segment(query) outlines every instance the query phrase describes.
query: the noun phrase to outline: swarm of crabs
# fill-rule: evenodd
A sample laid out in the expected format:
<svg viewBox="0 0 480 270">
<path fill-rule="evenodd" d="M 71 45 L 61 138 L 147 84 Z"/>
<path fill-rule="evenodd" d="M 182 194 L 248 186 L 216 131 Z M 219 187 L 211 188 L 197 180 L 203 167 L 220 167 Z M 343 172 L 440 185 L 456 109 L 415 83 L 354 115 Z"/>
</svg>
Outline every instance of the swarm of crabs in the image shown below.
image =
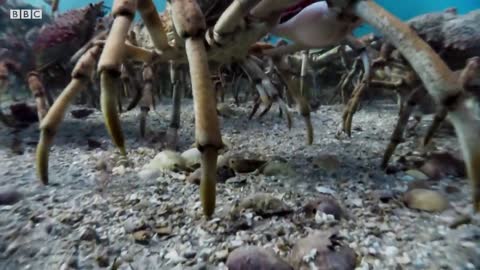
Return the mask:
<svg viewBox="0 0 480 270">
<path fill-rule="evenodd" d="M 339 83 L 340 92 L 346 103 L 341 131 L 350 135 L 352 118 L 364 93 L 370 88 L 387 88 L 397 92 L 400 107 L 399 120 L 386 151 L 382 166 L 386 166 L 401 137 L 409 117 L 416 106 L 426 100 L 435 105 L 437 116 L 424 142 L 430 139 L 439 122 L 448 117 L 455 129 L 473 186 L 474 209 L 480 212 L 480 149 L 476 142 L 480 131 L 479 84 L 480 56 L 480 13 L 476 11 L 460 16 L 454 9 L 420 16 L 406 23 L 402 22 L 371 0 L 233 0 L 227 1 L 168 0 L 166 10 L 159 13 L 151 0 L 114 0 L 111 14 L 98 26 L 97 18 L 101 12 L 101 4 L 89 6 L 97 11 L 84 20 L 93 23 L 79 30 L 68 24 L 62 25 L 58 22 L 64 15 L 58 16 L 52 28 L 68 39 L 71 31 L 84 33 L 75 50 L 58 62 L 77 61 L 71 72 L 71 81 L 52 104 L 48 102 L 37 66 L 29 68 L 29 85 L 36 99 L 41 133 L 37 149 L 37 174 L 42 183 L 48 184 L 48 153 L 56 132 L 69 105 L 77 94 L 100 82 L 100 104 L 109 134 L 122 155 L 127 156 L 127 151 L 118 114 L 122 109 L 120 100 L 122 96 L 133 96 L 127 110 L 140 105 L 140 134 L 144 135 L 148 112 L 154 105 L 156 91 L 166 85 L 171 86 L 174 106 L 167 138 L 167 145 L 174 148 L 180 121 L 180 100 L 186 89 L 191 89 L 194 102 L 196 147 L 202 154 L 200 196 L 205 216 L 212 216 L 215 207 L 217 154 L 223 146 L 216 108 L 217 95 L 230 85 L 237 101 L 242 78 L 246 78 L 255 91 L 255 103 L 250 118 L 263 106 L 262 116 L 277 102 L 290 127 L 292 121 L 288 106 L 295 103 L 306 124 L 308 145 L 313 142 L 313 127 L 310 119 L 311 101 L 305 78 L 309 68 L 317 68 L 349 56 L 355 57 L 353 63 L 344 64 L 345 71 Z M 379 31 L 383 37 L 371 36 L 355 39 L 351 32 L 362 23 L 368 23 Z M 50 30 L 37 33 L 44 51 L 50 54 L 49 48 L 66 44 L 60 38 L 49 40 Z M 270 33 L 288 39 L 275 45 L 259 41 Z M 0 68 L 0 74 L 5 78 L 10 66 L 3 64 Z M 168 82 L 161 82 L 159 74 L 170 74 Z M 320 54 L 309 54 L 317 48 L 328 48 Z M 135 24 L 134 19 L 137 10 L 142 21 Z M 352 95 L 347 103 L 347 92 Z"/>
</svg>

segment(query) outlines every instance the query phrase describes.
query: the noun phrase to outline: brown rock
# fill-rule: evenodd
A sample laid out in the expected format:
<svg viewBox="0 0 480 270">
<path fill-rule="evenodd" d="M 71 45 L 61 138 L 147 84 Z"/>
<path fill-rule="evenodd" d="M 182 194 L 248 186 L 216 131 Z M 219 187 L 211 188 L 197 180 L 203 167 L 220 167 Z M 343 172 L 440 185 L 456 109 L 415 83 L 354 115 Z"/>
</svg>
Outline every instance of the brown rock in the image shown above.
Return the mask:
<svg viewBox="0 0 480 270">
<path fill-rule="evenodd" d="M 23 194 L 13 189 L 2 189 L 4 190 L 0 190 L 0 205 L 12 205 L 18 202 L 23 198 Z"/>
<path fill-rule="evenodd" d="M 240 201 L 239 205 L 233 209 L 233 212 L 240 212 L 244 210 L 250 209 L 258 215 L 263 216 L 279 215 L 286 214 L 292 212 L 291 208 L 281 200 L 277 198 L 270 194 L 264 193 L 256 193 L 249 196 Z"/>
<path fill-rule="evenodd" d="M 240 173 L 249 173 L 254 171 L 258 169 L 267 163 L 267 161 L 262 160 L 248 159 L 230 158 L 229 163 L 229 167 L 233 169 L 235 172 Z"/>
<path fill-rule="evenodd" d="M 245 246 L 236 249 L 231 252 L 227 259 L 226 264 L 229 270 L 293 270 L 293 267 L 291 266 L 276 255 L 273 251 L 267 250 L 263 248 L 255 246 Z"/>
<path fill-rule="evenodd" d="M 466 173 L 466 167 L 464 161 L 456 157 L 449 153 L 438 153 L 432 154 L 420 169 L 420 170 L 431 178 L 435 179 L 439 179 L 444 177 L 450 175 L 458 177 L 465 177 Z"/>
<path fill-rule="evenodd" d="M 449 204 L 446 196 L 436 191 L 427 189 L 413 189 L 404 194 L 404 201 L 406 205 L 410 208 L 420 210 L 432 212 L 440 212 L 446 209 Z"/>
<path fill-rule="evenodd" d="M 332 269 L 339 270 L 351 270 L 355 269 L 356 263 L 356 253 L 349 247 L 341 244 L 338 240 L 335 233 L 327 231 L 323 231 L 321 232 L 317 232 L 299 240 L 295 245 L 291 252 L 290 261 L 294 268 L 300 270 L 307 270 L 312 269 L 310 264 L 314 264 L 317 270 L 328 270 Z"/>
<path fill-rule="evenodd" d="M 304 207 L 304 211 L 305 211 L 307 215 L 314 215 L 318 211 L 334 216 L 336 220 L 340 220 L 344 215 L 343 209 L 341 207 L 334 197 L 329 195 L 320 195 L 319 197 L 307 203 Z"/>
</svg>

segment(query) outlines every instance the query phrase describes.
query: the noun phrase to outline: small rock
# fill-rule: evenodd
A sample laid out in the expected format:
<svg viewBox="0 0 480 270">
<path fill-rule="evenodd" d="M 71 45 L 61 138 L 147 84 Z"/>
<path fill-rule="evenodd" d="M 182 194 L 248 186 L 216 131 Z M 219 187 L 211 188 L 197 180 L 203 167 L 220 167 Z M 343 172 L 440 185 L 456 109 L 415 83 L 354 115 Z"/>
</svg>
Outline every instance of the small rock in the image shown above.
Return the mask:
<svg viewBox="0 0 480 270">
<path fill-rule="evenodd" d="M 98 236 L 96 230 L 88 226 L 81 229 L 80 237 L 80 240 L 85 241 L 93 241 L 98 239 Z"/>
<path fill-rule="evenodd" d="M 227 258 L 229 254 L 229 253 L 228 249 L 225 249 L 215 252 L 215 258 L 220 261 L 225 261 Z"/>
<path fill-rule="evenodd" d="M 200 167 L 193 172 L 188 175 L 186 179 L 188 183 L 198 185 L 200 185 L 201 180 L 202 170 Z"/>
<path fill-rule="evenodd" d="M 182 255 L 181 257 L 175 249 L 171 249 L 165 256 L 165 259 L 169 260 L 170 263 L 174 263 L 175 264 L 180 263 L 186 261 L 186 260 Z"/>
<path fill-rule="evenodd" d="M 165 226 L 161 227 L 158 227 L 153 230 L 158 236 L 167 236 L 172 234 L 172 230 L 171 226 Z"/>
<path fill-rule="evenodd" d="M 71 111 L 71 114 L 74 118 L 81 119 L 85 118 L 92 114 L 95 111 L 91 109 L 76 109 Z"/>
<path fill-rule="evenodd" d="M 425 181 L 429 179 L 429 177 L 424 173 L 418 170 L 409 170 L 405 172 L 406 174 L 411 176 L 416 180 L 423 180 Z"/>
<path fill-rule="evenodd" d="M 125 166 L 121 165 L 117 167 L 115 167 L 112 169 L 112 173 L 113 175 L 117 175 L 121 176 L 125 174 L 126 170 Z"/>
<path fill-rule="evenodd" d="M 444 189 L 447 194 L 451 194 L 460 192 L 461 191 L 458 187 L 451 185 L 449 185 L 444 188 L 446 189 Z"/>
<path fill-rule="evenodd" d="M 185 165 L 189 168 L 193 168 L 199 166 L 200 166 L 201 160 L 201 152 L 196 148 L 191 148 L 191 149 L 184 151 L 181 155 L 185 162 Z"/>
<path fill-rule="evenodd" d="M 230 253 L 227 259 L 226 263 L 228 270 L 245 270 L 249 269 L 268 270 L 293 270 L 293 267 L 288 264 L 276 255 L 273 251 L 267 250 L 263 248 L 255 246 L 245 246 L 236 249 Z"/>
<path fill-rule="evenodd" d="M 150 240 L 152 236 L 150 232 L 146 230 L 139 230 L 141 231 L 137 231 L 132 234 L 134 239 L 135 239 L 135 242 L 141 244 L 145 245 L 149 244 Z"/>
<path fill-rule="evenodd" d="M 148 228 L 148 226 L 144 220 L 133 217 L 131 217 L 124 221 L 124 228 L 126 233 L 132 233 L 135 231 L 144 230 Z"/>
<path fill-rule="evenodd" d="M 97 263 L 99 267 L 103 268 L 108 267 L 110 263 L 108 255 L 108 252 L 106 248 L 100 248 L 97 250 L 97 254 L 95 258 Z"/>
<path fill-rule="evenodd" d="M 186 168 L 186 164 L 184 159 L 183 158 L 179 153 L 169 150 L 164 150 L 156 155 L 144 168 L 145 169 L 168 170 L 183 170 Z"/>
<path fill-rule="evenodd" d="M 459 226 L 469 224 L 472 222 L 472 218 L 470 216 L 466 215 L 461 215 L 455 219 L 449 224 L 449 228 L 454 229 L 458 228 Z"/>
<path fill-rule="evenodd" d="M 341 164 L 337 157 L 337 156 L 329 154 L 322 154 L 313 160 L 313 165 L 327 172 L 328 173 L 334 173 L 340 168 Z"/>
<path fill-rule="evenodd" d="M 235 115 L 235 111 L 227 104 L 223 103 L 218 103 L 217 106 L 217 111 L 220 116 L 228 118 L 233 116 Z"/>
<path fill-rule="evenodd" d="M 431 155 L 427 161 L 423 165 L 420 169 L 423 173 L 434 179 L 439 179 L 449 175 L 460 177 L 464 177 L 466 174 L 466 166 L 464 161 L 460 159 L 455 157 L 449 153 L 436 153 Z"/>
<path fill-rule="evenodd" d="M 440 212 L 446 209 L 449 204 L 447 199 L 445 195 L 443 195 L 436 191 L 425 189 L 413 189 L 404 194 L 404 201 L 409 208 L 433 212 Z"/>
<path fill-rule="evenodd" d="M 264 193 L 256 193 L 245 198 L 239 203 L 238 207 L 234 207 L 232 210 L 233 213 L 239 213 L 245 210 L 249 209 L 256 213 L 257 215 L 264 216 L 279 215 L 291 213 L 292 209 L 286 204 L 281 200 L 277 198 L 270 194 Z"/>
<path fill-rule="evenodd" d="M 395 194 L 390 190 L 380 190 L 373 192 L 373 198 L 383 203 L 387 203 L 395 197 Z"/>
<path fill-rule="evenodd" d="M 229 161 L 229 167 L 238 173 L 248 173 L 253 172 L 258 169 L 265 165 L 268 161 L 251 159 L 234 158 L 230 158 Z"/>
<path fill-rule="evenodd" d="M 396 257 L 396 259 L 395 259 L 397 263 L 404 265 L 410 264 L 411 262 L 411 260 L 407 253 L 402 253 L 404 254 L 400 257 Z"/>
<path fill-rule="evenodd" d="M 315 188 L 317 192 L 330 195 L 335 196 L 336 192 L 333 190 L 329 188 L 320 186 L 318 186 Z"/>
<path fill-rule="evenodd" d="M 265 164 L 265 166 L 260 169 L 261 173 L 265 175 L 266 176 L 283 176 L 292 177 L 296 174 L 292 167 L 286 162 L 283 162 L 278 160 L 274 160 Z"/>
<path fill-rule="evenodd" d="M 11 205 L 15 204 L 20 201 L 23 197 L 23 194 L 16 190 L 12 189 L 2 189 L 4 190 L 0 190 L 0 205 Z"/>
<path fill-rule="evenodd" d="M 309 202 L 304 206 L 304 210 L 306 214 L 311 216 L 319 212 L 324 213 L 328 215 L 333 215 L 336 220 L 340 220 L 344 214 L 343 210 L 339 204 L 333 196 L 327 195 L 321 195 L 315 199 Z"/>
<path fill-rule="evenodd" d="M 351 270 L 355 269 L 357 256 L 353 250 L 349 247 L 340 243 L 336 238 L 336 234 L 330 231 L 320 231 L 301 239 L 296 243 L 291 252 L 290 261 L 295 269 L 326 269 Z"/>
<path fill-rule="evenodd" d="M 397 255 L 399 251 L 397 247 L 393 246 L 388 246 L 383 250 L 383 254 L 388 258 L 388 257 L 392 257 Z"/>
</svg>

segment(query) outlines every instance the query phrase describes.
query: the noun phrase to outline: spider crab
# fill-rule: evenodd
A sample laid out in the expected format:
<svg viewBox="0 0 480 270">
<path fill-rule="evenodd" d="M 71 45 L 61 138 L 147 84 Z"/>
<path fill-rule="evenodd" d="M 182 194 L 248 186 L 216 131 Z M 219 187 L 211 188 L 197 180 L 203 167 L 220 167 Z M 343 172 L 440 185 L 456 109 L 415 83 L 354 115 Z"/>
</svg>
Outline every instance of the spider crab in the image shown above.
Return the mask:
<svg viewBox="0 0 480 270">
<path fill-rule="evenodd" d="M 53 98 L 49 89 L 67 82 L 61 79 L 66 77 L 65 67 L 71 57 L 83 45 L 92 38 L 102 25 L 97 23 L 97 19 L 103 17 L 104 13 L 103 0 L 95 4 L 91 4 L 83 8 L 69 11 L 58 16 L 51 22 L 42 26 L 41 28 L 28 32 L 22 40 L 16 39 L 12 36 L 7 38 L 5 42 L 0 42 L 0 93 L 5 92 L 9 85 L 9 75 L 13 73 L 18 77 L 26 79 L 27 85 L 35 99 L 38 117 L 41 121 L 47 113 L 49 105 L 53 103 Z M 16 47 L 11 44 L 20 43 Z M 15 126 L 14 122 L 7 124 Z"/>
<path fill-rule="evenodd" d="M 326 46 L 343 40 L 353 25 L 358 24 L 358 17 L 375 27 L 401 52 L 417 73 L 431 96 L 439 103 L 448 108 L 448 114 L 454 125 L 468 166 L 468 173 L 474 184 L 474 201 L 476 211 L 480 210 L 480 149 L 477 144 L 477 138 L 480 131 L 480 120 L 478 116 L 478 104 L 464 89 L 453 73 L 435 52 L 410 28 L 371 0 L 329 0 L 320 5 L 301 7 L 297 12 L 300 17 L 293 17 L 290 25 L 278 25 L 279 19 L 285 10 L 303 1 L 295 0 L 244 0 L 220 1 L 169 0 L 166 13 L 159 15 L 152 0 L 115 0 L 112 9 L 114 20 L 105 43 L 97 43 L 80 58 L 72 73 L 72 79 L 41 123 L 41 135 L 37 150 L 37 174 L 43 183 L 48 183 L 48 151 L 55 133 L 69 103 L 75 94 L 83 88 L 91 78 L 98 60 L 98 71 L 101 83 L 101 106 L 109 134 L 122 155 L 127 154 L 116 106 L 116 84 L 120 78 L 122 62 L 129 58 L 144 62 L 188 62 L 194 102 L 196 144 L 202 155 L 202 171 L 200 193 L 204 214 L 209 217 L 213 214 L 215 206 L 217 152 L 223 146 L 216 109 L 216 98 L 209 69 L 221 63 L 248 61 L 255 64 L 248 54 L 250 46 L 269 32 L 274 31 L 304 46 Z M 150 50 L 136 46 L 126 41 L 136 11 L 139 12 L 155 48 Z M 222 10 L 221 16 L 212 20 L 206 20 L 204 14 L 210 7 Z M 265 87 L 265 77 L 260 74 L 255 79 L 258 85 Z"/>
</svg>

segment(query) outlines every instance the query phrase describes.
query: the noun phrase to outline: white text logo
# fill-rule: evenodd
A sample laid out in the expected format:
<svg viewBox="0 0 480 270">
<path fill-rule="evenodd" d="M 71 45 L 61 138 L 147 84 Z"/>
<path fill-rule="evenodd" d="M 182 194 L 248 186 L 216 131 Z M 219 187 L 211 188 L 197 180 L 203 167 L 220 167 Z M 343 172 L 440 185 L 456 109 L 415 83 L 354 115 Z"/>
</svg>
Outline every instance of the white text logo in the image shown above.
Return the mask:
<svg viewBox="0 0 480 270">
<path fill-rule="evenodd" d="M 24 20 L 29 19 L 42 19 L 42 9 L 11 9 L 10 12 L 10 19 L 20 19 Z"/>
</svg>

